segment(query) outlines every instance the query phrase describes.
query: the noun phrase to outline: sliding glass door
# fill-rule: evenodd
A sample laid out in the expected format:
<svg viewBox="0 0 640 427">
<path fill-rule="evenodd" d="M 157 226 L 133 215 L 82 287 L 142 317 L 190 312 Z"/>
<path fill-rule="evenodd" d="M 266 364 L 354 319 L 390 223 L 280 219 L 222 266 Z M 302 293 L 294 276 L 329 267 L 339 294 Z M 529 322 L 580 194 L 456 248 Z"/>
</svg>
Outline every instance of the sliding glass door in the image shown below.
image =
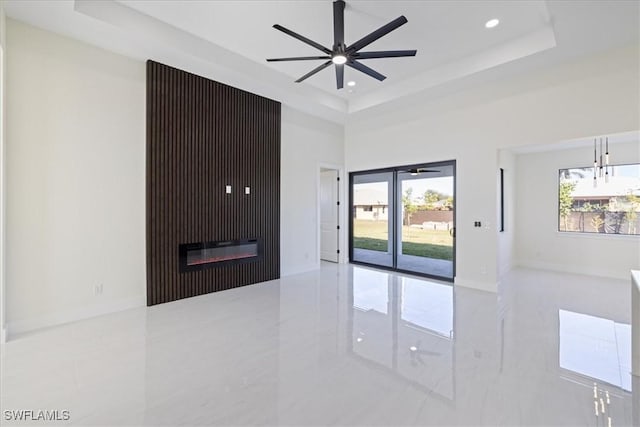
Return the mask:
<svg viewBox="0 0 640 427">
<path fill-rule="evenodd" d="M 397 172 L 398 187 L 401 204 L 399 208 L 397 265 L 398 269 L 449 278 L 453 278 L 454 203 L 454 188 L 453 165 L 427 166 Z"/>
<path fill-rule="evenodd" d="M 455 275 L 455 161 L 450 161 L 390 168 L 383 170 L 356 172 L 351 174 L 351 227 L 350 258 L 352 262 L 372 265 L 434 277 L 452 281 Z"/>
<path fill-rule="evenodd" d="M 352 251 L 350 259 L 354 261 L 388 267 L 393 267 L 393 232 L 394 224 L 392 220 L 394 207 L 393 188 L 394 181 L 392 172 L 381 172 L 379 173 L 365 173 L 352 176 L 351 194 L 352 212 L 352 232 L 351 245 Z"/>
</svg>

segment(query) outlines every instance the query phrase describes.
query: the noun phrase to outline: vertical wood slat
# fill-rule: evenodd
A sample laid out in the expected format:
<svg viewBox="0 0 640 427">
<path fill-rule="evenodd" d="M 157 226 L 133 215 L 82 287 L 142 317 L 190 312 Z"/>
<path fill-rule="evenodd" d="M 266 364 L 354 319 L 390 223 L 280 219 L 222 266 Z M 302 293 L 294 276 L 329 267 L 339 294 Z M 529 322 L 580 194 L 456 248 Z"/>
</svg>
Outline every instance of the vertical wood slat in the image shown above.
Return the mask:
<svg viewBox="0 0 640 427">
<path fill-rule="evenodd" d="M 147 61 L 147 306 L 202 294 L 279 278 L 280 199 L 280 103 L 152 61 Z M 178 244 L 220 240 L 246 239 L 262 238 L 264 256 L 257 262 L 179 273 Z M 232 195 L 224 194 L 226 184 L 232 185 Z M 244 195 L 244 186 L 251 187 L 251 195 Z"/>
</svg>

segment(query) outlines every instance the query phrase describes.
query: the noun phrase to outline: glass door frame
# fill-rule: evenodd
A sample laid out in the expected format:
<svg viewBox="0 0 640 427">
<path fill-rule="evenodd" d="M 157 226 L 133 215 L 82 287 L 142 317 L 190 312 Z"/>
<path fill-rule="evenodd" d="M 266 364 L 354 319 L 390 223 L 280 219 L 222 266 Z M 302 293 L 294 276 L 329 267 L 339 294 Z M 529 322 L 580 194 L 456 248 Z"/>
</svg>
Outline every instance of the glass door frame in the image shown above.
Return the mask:
<svg viewBox="0 0 640 427">
<path fill-rule="evenodd" d="M 457 214 L 456 175 L 456 159 L 445 161 L 422 163 L 375 169 L 349 172 L 349 213 L 348 248 L 349 262 L 353 264 L 362 265 L 387 270 L 449 282 L 453 282 L 456 275 L 456 218 Z M 426 168 L 440 167 L 438 166 L 448 166 L 452 167 L 453 187 L 453 231 L 452 236 L 453 240 L 452 255 L 452 277 L 446 277 L 419 272 L 401 269 L 397 267 L 398 256 L 397 252 L 398 246 L 398 234 L 400 217 L 400 206 L 396 206 L 399 198 L 399 184 L 398 173 L 405 172 L 409 169 Z M 388 243 L 392 249 L 392 258 L 393 262 L 391 267 L 367 262 L 354 260 L 354 249 L 353 245 L 354 237 L 354 216 L 353 212 L 354 206 L 354 177 L 360 175 L 366 175 L 380 173 L 388 173 L 392 172 L 392 193 L 388 197 L 393 200 L 394 210 L 389 209 L 389 220 L 392 224 L 393 235 L 388 236 Z"/>
</svg>

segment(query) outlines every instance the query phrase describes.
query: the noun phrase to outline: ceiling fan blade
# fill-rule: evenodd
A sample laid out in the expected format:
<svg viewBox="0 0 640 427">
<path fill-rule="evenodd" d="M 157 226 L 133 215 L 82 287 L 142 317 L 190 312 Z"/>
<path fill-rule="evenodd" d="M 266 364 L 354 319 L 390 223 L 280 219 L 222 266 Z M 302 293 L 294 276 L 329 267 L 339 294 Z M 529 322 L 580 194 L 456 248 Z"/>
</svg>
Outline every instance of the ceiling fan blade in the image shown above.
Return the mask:
<svg viewBox="0 0 640 427">
<path fill-rule="evenodd" d="M 353 61 L 349 61 L 345 64 L 372 77 L 380 81 L 383 81 L 387 77 L 383 75 L 359 62 L 352 60 Z"/>
<path fill-rule="evenodd" d="M 311 56 L 309 57 L 296 57 L 280 58 L 276 58 L 266 59 L 267 62 L 275 62 L 290 61 L 294 61 L 315 60 L 323 60 L 321 59 L 327 60 L 332 58 L 329 56 Z"/>
<path fill-rule="evenodd" d="M 340 46 L 344 46 L 344 16 L 345 2 L 341 0 L 337 0 L 333 2 L 333 9 L 334 31 L 334 50 Z"/>
<path fill-rule="evenodd" d="M 344 65 L 342 64 L 336 64 L 335 68 L 336 70 L 336 79 L 337 89 L 342 89 L 344 84 Z"/>
<path fill-rule="evenodd" d="M 272 27 L 284 33 L 305 43 L 331 56 L 332 51 L 316 42 L 307 38 L 288 29 L 280 25 L 276 24 Z"/>
<path fill-rule="evenodd" d="M 330 60 L 317 67 L 294 82 L 299 83 L 303 81 L 322 70 L 326 68 L 332 64 L 332 60 Z"/>
<path fill-rule="evenodd" d="M 349 46 L 348 45 L 347 52 L 350 53 L 354 53 L 377 40 L 387 34 L 408 22 L 405 16 L 401 16 L 383 26 Z"/>
<path fill-rule="evenodd" d="M 404 57 L 415 56 L 418 50 L 397 50 L 395 51 L 381 51 L 363 52 L 359 52 L 352 55 L 353 58 L 358 60 L 365 59 L 385 58 L 396 57 Z"/>
<path fill-rule="evenodd" d="M 429 169 L 417 168 L 413 168 L 402 172 L 407 173 L 413 176 L 415 176 L 419 175 L 423 173 L 439 173 L 442 171 L 438 170 Z"/>
</svg>

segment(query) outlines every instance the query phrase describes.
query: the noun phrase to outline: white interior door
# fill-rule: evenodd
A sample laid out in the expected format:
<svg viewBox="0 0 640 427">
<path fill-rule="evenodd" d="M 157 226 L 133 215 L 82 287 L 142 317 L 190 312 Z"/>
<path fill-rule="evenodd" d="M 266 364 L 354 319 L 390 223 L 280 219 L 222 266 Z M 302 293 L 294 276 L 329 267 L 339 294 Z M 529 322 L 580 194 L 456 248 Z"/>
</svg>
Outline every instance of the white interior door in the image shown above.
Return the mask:
<svg viewBox="0 0 640 427">
<path fill-rule="evenodd" d="M 321 249 L 320 258 L 327 261 L 338 262 L 338 186 L 338 170 L 327 170 L 320 173 L 320 227 Z"/>
</svg>

